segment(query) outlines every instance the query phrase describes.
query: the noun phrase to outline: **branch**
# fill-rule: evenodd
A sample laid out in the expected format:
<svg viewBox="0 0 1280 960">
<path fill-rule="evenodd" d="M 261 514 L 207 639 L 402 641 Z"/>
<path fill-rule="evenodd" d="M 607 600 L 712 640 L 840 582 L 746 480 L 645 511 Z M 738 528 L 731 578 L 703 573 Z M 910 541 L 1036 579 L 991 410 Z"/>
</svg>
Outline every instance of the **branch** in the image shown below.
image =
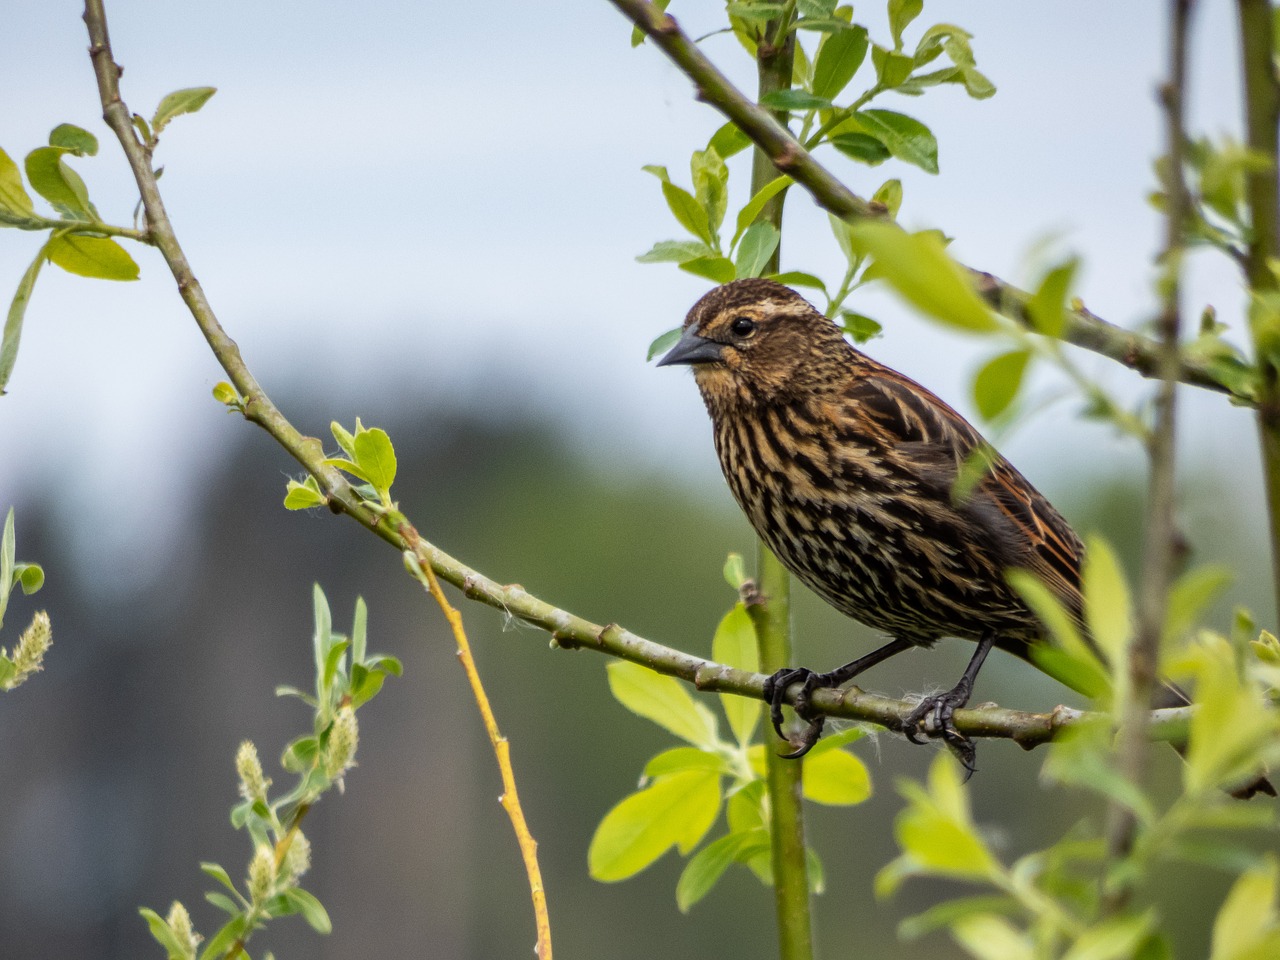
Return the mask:
<svg viewBox="0 0 1280 960">
<path fill-rule="evenodd" d="M 805 188 L 821 208 L 848 221 L 886 216 L 886 209 L 858 196 L 813 157 L 810 152 L 764 108 L 756 104 L 732 84 L 681 29 L 674 18 L 657 9 L 649 0 L 608 0 L 659 47 L 695 85 L 696 97 L 717 109 L 767 154 L 775 167 Z M 1117 327 L 1081 306 L 1066 310 L 1062 340 L 1107 357 L 1148 378 L 1159 377 L 1161 349 L 1157 340 Z M 1025 308 L 1030 294 L 990 274 L 969 268 L 980 292 L 998 313 L 1035 331 Z M 1253 397 L 1237 393 L 1217 378 L 1208 364 L 1197 359 L 1179 358 L 1178 381 L 1230 395 L 1235 401 L 1252 406 Z"/>
<path fill-rule="evenodd" d="M 469 681 L 498 765 L 503 785 L 503 793 L 499 800 L 510 820 L 517 838 L 531 891 L 537 932 L 536 960 L 552 960 L 551 928 L 544 886 L 537 858 L 537 844 L 528 827 L 520 802 L 510 756 L 510 743 L 501 733 L 473 658 L 461 615 L 446 598 L 431 567 L 421 563 L 413 553 L 405 553 L 413 571 L 440 607 L 449 623 L 458 646 L 457 653 Z"/>
</svg>

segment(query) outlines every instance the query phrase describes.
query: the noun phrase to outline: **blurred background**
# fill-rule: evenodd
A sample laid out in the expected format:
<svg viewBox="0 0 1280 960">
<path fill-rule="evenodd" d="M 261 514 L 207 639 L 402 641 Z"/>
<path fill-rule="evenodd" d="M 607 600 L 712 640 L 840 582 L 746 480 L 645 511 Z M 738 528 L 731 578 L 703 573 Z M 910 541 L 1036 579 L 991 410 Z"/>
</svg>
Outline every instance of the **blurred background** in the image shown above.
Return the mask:
<svg viewBox="0 0 1280 960">
<path fill-rule="evenodd" d="M 645 364 L 648 342 L 678 323 L 707 282 L 633 257 L 678 231 L 643 163 L 667 164 L 682 182 L 689 156 L 722 122 L 654 48 L 629 49 L 630 26 L 603 0 L 546 6 L 499 0 L 482 8 L 403 2 L 179 5 L 138 0 L 107 9 L 127 103 L 145 114 L 172 88 L 216 84 L 216 98 L 166 131 L 158 154 L 169 212 L 207 293 L 259 379 L 302 430 L 325 438 L 332 419 L 387 427 L 400 452 L 399 500 L 424 535 L 477 568 L 579 613 L 703 655 L 731 595 L 719 572 L 730 549 L 751 555 L 752 537 L 724 489 L 692 378 Z M 136 248 L 142 282 L 110 285 L 45 269 L 33 297 L 16 371 L 0 407 L 0 508 L 17 507 L 18 557 L 45 565 L 46 590 L 13 603 L 1 642 L 10 646 L 34 609 L 49 609 L 56 639 L 44 673 L 0 700 L 0 955 L 7 960 L 160 956 L 136 910 L 183 900 L 206 935 L 218 922 L 197 863 L 214 859 L 241 877 L 251 845 L 228 825 L 237 743 L 251 737 L 268 761 L 310 722 L 298 703 L 273 697 L 275 685 L 310 682 L 311 582 L 324 585 L 341 629 L 358 594 L 369 602 L 371 647 L 403 658 L 406 669 L 363 714 L 359 768 L 306 819 L 315 862 L 306 882 L 334 917 L 334 934 L 318 938 L 298 918 L 276 921 L 252 946 L 283 957 L 420 956 L 456 960 L 530 955 L 535 933 L 515 843 L 498 803 L 499 779 L 441 617 L 386 546 L 328 513 L 288 514 L 279 505 L 294 462 L 209 397 L 221 375 L 154 251 Z M 865 196 L 889 175 L 904 180 L 904 223 L 946 229 L 962 261 L 1025 285 L 1056 251 L 1084 256 L 1080 295 L 1102 317 L 1136 328 L 1152 316 L 1151 265 L 1161 225 L 1145 200 L 1162 136 L 1153 93 L 1163 70 L 1164 27 L 1155 4 L 935 3 L 907 36 L 938 20 L 966 26 L 997 97 L 976 103 L 955 89 L 879 104 L 923 119 L 940 139 L 940 177 L 892 163 L 874 170 L 826 157 Z M 546 635 L 468 603 L 461 607 L 513 756 L 545 874 L 557 950 L 563 958 L 772 957 L 772 895 L 739 870 L 685 917 L 674 907 L 675 855 L 625 884 L 599 885 L 585 875 L 592 829 L 670 738 L 609 698 L 601 656 L 550 650 Z M 64 121 L 96 131 L 102 154 L 76 162 L 105 218 L 127 224 L 136 198 L 126 166 L 102 124 L 77 3 L 53 0 L 8 5 L 0 146 L 19 159 Z M 896 777 L 920 775 L 933 752 L 888 736 L 858 744 L 877 789 L 865 806 L 809 813 L 829 883 L 816 908 L 821 955 L 915 956 L 894 938 L 897 922 L 956 890 L 915 881 L 887 904 L 873 900 L 870 877 L 891 858 Z M 1181 516 L 1197 559 L 1230 562 L 1239 574 L 1216 619 L 1243 603 L 1271 624 L 1258 468 L 1249 413 L 1185 389 Z M 1066 399 L 1032 415 L 999 444 L 1081 530 L 1106 533 L 1135 565 L 1143 488 L 1141 452 Z M 1002 851 L 1013 858 L 1098 813 L 1086 797 L 1038 785 L 1039 755 L 984 742 L 973 809 Z M 999 345 L 941 332 L 880 293 L 850 302 L 887 328 L 868 349 L 972 416 L 971 374 Z M 1219 136 L 1240 128 L 1232 6 L 1202 2 L 1194 52 L 1193 129 Z M 1187 957 L 1202 954 L 1225 879 L 1171 868 L 1162 895 Z M 800 660 L 825 670 L 877 641 L 801 591 L 796 612 Z M 789 200 L 783 266 L 835 277 L 841 259 L 822 214 L 797 190 Z M 896 695 L 952 684 L 970 651 L 954 642 L 880 667 L 866 685 Z M 1063 702 L 1067 692 L 1003 656 L 985 669 L 977 697 L 1039 711 Z M 1194 257 L 1187 312 L 1209 303 L 1238 331 L 1241 285 L 1229 267 Z M 35 235 L 0 232 L 0 291 L 7 297 L 38 247 Z M 718 27 L 722 4 L 676 0 L 673 11 L 695 36 Z M 1146 385 L 1105 360 L 1079 358 L 1117 394 L 1137 402 Z M 712 37 L 705 48 L 744 85 L 752 70 L 732 38 Z M 1043 371 L 1032 383 L 1030 407 L 1063 392 Z M 733 164 L 734 204 L 746 201 L 746 157 Z M 926 948 L 940 960 L 960 953 L 938 936 Z M 859 13 L 885 41 L 884 12 Z"/>
</svg>

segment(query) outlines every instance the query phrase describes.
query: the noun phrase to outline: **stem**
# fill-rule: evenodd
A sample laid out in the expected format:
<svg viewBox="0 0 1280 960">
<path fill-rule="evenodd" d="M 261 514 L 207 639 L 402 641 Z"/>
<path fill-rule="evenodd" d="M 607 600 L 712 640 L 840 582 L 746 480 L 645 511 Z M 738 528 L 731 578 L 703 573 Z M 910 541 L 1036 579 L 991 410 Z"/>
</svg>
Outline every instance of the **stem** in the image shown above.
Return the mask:
<svg viewBox="0 0 1280 960">
<path fill-rule="evenodd" d="M 710 104 L 730 120 L 766 154 L 778 172 L 788 174 L 811 194 L 815 202 L 826 211 L 849 221 L 884 217 L 885 209 L 858 196 L 820 163 L 767 109 L 759 106 L 734 86 L 681 29 L 674 18 L 658 10 L 647 0 L 608 0 L 655 43 L 694 83 L 697 98 Z M 1066 312 L 1062 340 L 1107 357 L 1147 377 L 1158 376 L 1160 348 L 1155 340 L 1113 325 L 1082 306 L 1072 305 Z M 968 268 L 980 292 L 998 313 L 1034 330 L 1025 307 L 1030 294 L 992 275 Z M 1221 383 L 1208 362 L 1184 357 L 1179 360 L 1179 381 L 1227 394 L 1242 404 L 1253 405 L 1257 399 Z M 1280 436 L 1278 432 L 1276 503 L 1280 507 Z M 1280 401 L 1276 402 L 1276 422 L 1280 425 Z M 1258 36 L 1270 38 L 1270 26 Z M 1266 0 L 1250 0 L 1265 5 Z"/>
<path fill-rule="evenodd" d="M 802 797 L 803 764 L 781 757 L 776 749 L 766 749 L 766 779 L 770 805 L 772 862 L 780 960 L 810 960 L 813 956 L 811 911 Z M 759 649 L 759 661 L 765 674 L 792 665 L 790 609 L 791 575 L 762 541 L 757 541 L 757 581 L 759 600 L 750 606 Z M 762 41 L 758 48 L 758 97 L 791 87 L 795 38 L 788 25 L 795 6 L 789 4 L 780 18 L 767 26 L 766 33 L 781 45 Z M 776 176 L 774 165 L 766 152 L 757 147 L 753 154 L 751 192 L 753 196 Z M 780 192 L 764 207 L 761 217 L 781 230 L 785 192 Z M 781 244 L 763 269 L 766 274 L 779 272 Z M 781 111 L 772 118 L 785 129 L 786 111 Z"/>
<path fill-rule="evenodd" d="M 1158 663 L 1167 599 L 1175 563 L 1175 484 L 1176 382 L 1182 321 L 1180 299 L 1185 226 L 1189 203 L 1184 174 L 1186 139 L 1184 118 L 1189 22 L 1195 0 L 1171 0 L 1170 39 L 1170 77 L 1160 91 L 1166 115 L 1168 170 L 1165 243 L 1161 259 L 1161 310 L 1157 324 L 1160 341 L 1160 383 L 1155 400 L 1154 426 L 1149 438 L 1150 473 L 1141 588 L 1138 600 L 1137 636 L 1128 652 L 1127 696 L 1122 697 L 1118 751 L 1119 770 L 1130 783 L 1141 790 L 1147 769 L 1148 746 L 1146 724 L 1158 675 Z M 1112 867 L 1131 854 L 1137 831 L 1137 818 L 1130 807 L 1113 801 L 1108 814 L 1108 858 Z M 1103 909 L 1113 914 L 1127 907 L 1132 888 L 1128 882 L 1106 893 Z"/>
<path fill-rule="evenodd" d="M 512 824 L 525 867 L 532 897 L 537 933 L 536 957 L 540 960 L 552 960 L 551 930 L 544 886 L 537 858 L 537 843 L 530 832 L 521 807 L 510 757 L 510 743 L 501 733 L 473 658 L 460 613 L 448 602 L 430 565 L 421 563 L 414 553 L 406 551 L 406 559 L 412 572 L 419 577 L 446 616 L 458 646 L 457 655 L 464 668 L 498 764 L 503 785 L 503 792 L 500 801 Z"/>
<path fill-rule="evenodd" d="M 1280 616 L 1280 376 L 1277 369 L 1280 353 L 1277 349 L 1277 280 L 1268 263 L 1280 254 L 1280 186 L 1277 182 L 1277 132 L 1280 127 L 1280 93 L 1272 57 L 1272 8 L 1268 0 L 1238 0 L 1246 115 L 1246 142 L 1250 150 L 1267 157 L 1270 163 L 1265 169 L 1247 171 L 1245 189 L 1251 224 L 1250 241 L 1246 259 L 1246 275 L 1253 299 L 1250 306 L 1255 352 L 1261 375 L 1261 386 L 1258 408 L 1258 424 L 1270 525 L 1276 612 Z"/>
</svg>

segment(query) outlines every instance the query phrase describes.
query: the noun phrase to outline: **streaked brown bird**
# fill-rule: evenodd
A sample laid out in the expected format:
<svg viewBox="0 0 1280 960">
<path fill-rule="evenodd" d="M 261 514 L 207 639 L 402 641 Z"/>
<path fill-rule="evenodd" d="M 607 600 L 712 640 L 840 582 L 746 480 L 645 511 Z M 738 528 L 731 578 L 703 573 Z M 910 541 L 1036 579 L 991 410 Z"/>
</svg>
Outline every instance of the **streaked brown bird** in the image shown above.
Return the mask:
<svg viewBox="0 0 1280 960">
<path fill-rule="evenodd" d="M 690 364 L 714 427 L 715 445 L 728 486 L 760 537 L 795 576 L 839 611 L 892 637 L 887 645 L 827 673 L 785 668 L 772 676 L 766 687 L 774 727 L 783 738 L 781 708 L 789 686 L 800 683 L 794 702 L 798 715 L 810 721 L 791 756 L 802 756 L 820 737 L 824 718 L 812 709 L 810 697 L 817 688 L 839 686 L 868 668 L 912 647 L 929 647 L 945 635 L 975 641 L 978 647 L 959 682 L 949 691 L 924 698 L 904 722 L 904 733 L 915 742 L 927 719 L 972 771 L 974 747 L 953 725 L 952 712 L 968 703 L 980 668 L 994 645 L 1026 659 L 1043 634 L 1040 622 L 1004 577 L 1009 568 L 1027 569 L 1045 583 L 1068 612 L 1080 619 L 1082 543 L 1061 514 L 957 412 L 921 385 L 854 349 L 837 326 L 792 290 L 766 279 L 743 279 L 717 287 L 696 303 L 685 320 L 681 338 L 658 365 Z M 957 490 L 957 480 L 974 455 L 984 457 L 984 470 L 966 491 Z M 1170 702 L 1187 703 L 1185 696 L 1170 688 Z"/>
</svg>

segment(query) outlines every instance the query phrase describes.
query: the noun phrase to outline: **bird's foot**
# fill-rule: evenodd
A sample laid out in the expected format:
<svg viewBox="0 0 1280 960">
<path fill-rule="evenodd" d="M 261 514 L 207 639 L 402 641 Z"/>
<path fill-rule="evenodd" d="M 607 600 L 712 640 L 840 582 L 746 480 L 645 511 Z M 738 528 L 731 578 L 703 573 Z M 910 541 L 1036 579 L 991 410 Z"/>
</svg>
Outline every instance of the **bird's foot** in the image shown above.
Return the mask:
<svg viewBox="0 0 1280 960">
<path fill-rule="evenodd" d="M 940 736 L 966 770 L 966 782 L 976 771 L 976 748 L 972 741 L 966 737 L 954 726 L 953 717 L 954 711 L 966 705 L 971 695 L 970 685 L 962 683 L 955 688 L 942 694 L 924 698 L 903 722 L 902 731 L 912 743 L 921 744 L 925 742 L 917 737 L 922 733 L 932 736 Z"/>
<path fill-rule="evenodd" d="M 766 680 L 763 691 L 764 699 L 770 704 L 770 716 L 774 729 L 780 738 L 788 741 L 795 749 L 783 757 L 790 759 L 797 759 L 804 756 L 819 740 L 825 724 L 825 715 L 814 710 L 811 699 L 813 692 L 820 688 L 837 686 L 841 679 L 830 674 L 818 674 L 807 668 L 786 668 L 776 672 Z M 794 709 L 798 717 L 809 722 L 808 726 L 793 738 L 786 735 L 782 730 L 783 718 L 782 709 L 787 691 L 795 683 L 801 684 L 794 698 Z"/>
</svg>

